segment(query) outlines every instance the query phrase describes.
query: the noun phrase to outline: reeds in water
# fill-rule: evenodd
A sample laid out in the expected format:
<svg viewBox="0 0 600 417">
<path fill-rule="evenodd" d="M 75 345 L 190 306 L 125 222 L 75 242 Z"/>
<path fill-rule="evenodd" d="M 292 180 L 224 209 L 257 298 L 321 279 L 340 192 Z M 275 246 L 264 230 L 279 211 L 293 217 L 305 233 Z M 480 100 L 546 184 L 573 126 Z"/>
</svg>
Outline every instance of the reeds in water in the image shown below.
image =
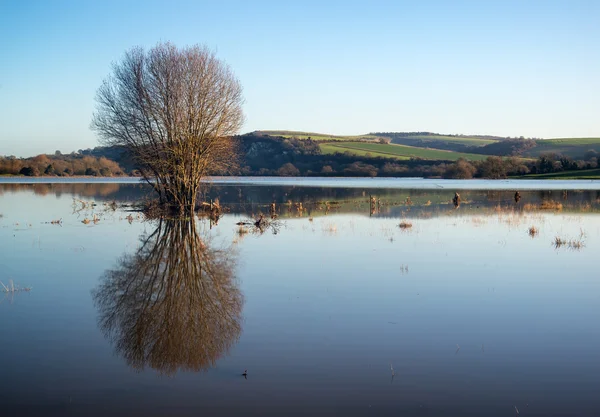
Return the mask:
<svg viewBox="0 0 600 417">
<path fill-rule="evenodd" d="M 539 229 L 534 226 L 530 226 L 528 230 L 528 233 L 531 238 L 532 238 L 536 237 L 539 233 Z"/>
<path fill-rule="evenodd" d="M 540 205 L 532 204 L 528 203 L 523 206 L 524 210 L 529 211 L 541 210 L 545 210 L 562 211 L 563 207 L 562 203 L 551 200 L 546 200 L 539 204 Z"/>
<path fill-rule="evenodd" d="M 408 229 L 413 227 L 411 226 L 413 226 L 411 222 L 403 220 L 399 225 L 400 228 L 403 229 Z"/>
<path fill-rule="evenodd" d="M 28 292 L 31 290 L 31 287 L 21 287 L 15 286 L 13 280 L 9 280 L 9 282 L 8 286 L 6 285 L 1 281 L 0 282 L 1 288 L 2 286 L 1 291 L 5 293 Z"/>
<path fill-rule="evenodd" d="M 562 247 L 566 247 L 570 249 L 577 250 L 581 250 L 585 245 L 581 237 L 577 239 L 566 239 L 559 236 L 556 236 L 554 240 L 553 245 L 556 249 L 558 249 Z"/>
</svg>

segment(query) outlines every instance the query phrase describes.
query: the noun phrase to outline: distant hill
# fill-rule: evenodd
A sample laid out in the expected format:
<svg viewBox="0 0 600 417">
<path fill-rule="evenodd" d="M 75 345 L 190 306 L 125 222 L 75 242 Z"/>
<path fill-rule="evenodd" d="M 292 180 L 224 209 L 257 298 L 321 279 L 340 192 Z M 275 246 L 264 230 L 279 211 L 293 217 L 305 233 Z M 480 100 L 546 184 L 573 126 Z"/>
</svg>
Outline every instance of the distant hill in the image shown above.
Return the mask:
<svg viewBox="0 0 600 417">
<path fill-rule="evenodd" d="M 394 158 L 402 160 L 415 159 L 446 161 L 455 161 L 461 158 L 469 160 L 481 160 L 486 159 L 487 155 L 458 152 L 454 151 L 420 147 L 402 145 L 393 143 L 389 144 L 358 142 L 335 142 L 320 145 L 323 153 L 348 152 L 358 155 L 365 156 L 372 156 Z"/>
<path fill-rule="evenodd" d="M 335 135 L 312 132 L 277 130 L 261 130 L 237 136 L 240 164 L 238 172 L 212 172 L 211 175 L 316 176 L 387 176 L 391 177 L 504 178 L 508 175 L 521 176 L 526 174 L 543 175 L 549 178 L 579 177 L 579 172 L 587 178 L 597 175 L 600 146 L 600 138 L 540 139 L 512 138 L 482 135 L 446 135 L 429 132 L 378 132 L 360 135 Z M 65 154 L 40 155 L 30 158 L 0 157 L 0 175 L 53 176 L 87 175 L 100 176 L 140 175 L 139 168 L 127 150 L 121 147 L 98 147 Z"/>
<path fill-rule="evenodd" d="M 132 157 L 126 148 L 118 146 L 100 146 L 92 149 L 80 150 L 79 154 L 83 156 L 89 155 L 98 158 L 103 157 L 111 160 L 117 162 L 124 171 L 130 174 L 133 171 L 137 169 L 137 167 Z"/>
<path fill-rule="evenodd" d="M 587 152 L 591 150 L 600 153 L 600 138 L 562 138 L 560 139 L 548 139 L 536 140 L 536 146 L 530 149 L 524 153 L 525 156 L 534 157 L 538 157 L 547 153 L 561 154 L 576 159 L 584 158 Z"/>
<path fill-rule="evenodd" d="M 525 139 L 512 139 L 504 137 L 481 135 L 445 135 L 429 132 L 378 132 L 362 135 L 355 135 L 343 136 L 312 132 L 266 130 L 253 132 L 253 135 L 269 137 L 291 138 L 303 140 L 309 139 L 319 142 L 322 152 L 328 154 L 333 154 L 337 152 L 347 152 L 359 156 L 375 156 L 405 160 L 413 158 L 428 160 L 449 161 L 454 161 L 460 158 L 476 161 L 485 159 L 488 155 L 509 156 L 521 155 L 524 149 L 528 149 L 536 143 Z"/>
<path fill-rule="evenodd" d="M 454 146 L 465 147 L 465 148 L 483 146 L 497 142 L 508 138 L 493 136 L 469 135 L 445 135 L 429 132 L 378 132 L 371 135 L 390 138 L 392 143 L 402 144 L 410 146 L 431 147 L 441 149 L 454 150 L 460 151 L 462 149 L 450 149 Z"/>
<path fill-rule="evenodd" d="M 334 135 L 321 133 L 297 131 L 277 130 L 262 130 L 260 131 L 256 131 L 249 133 L 258 136 L 265 136 L 289 138 L 302 139 L 309 139 L 317 141 L 371 141 L 377 141 L 383 138 L 373 134 L 344 136 L 342 135 Z"/>
</svg>

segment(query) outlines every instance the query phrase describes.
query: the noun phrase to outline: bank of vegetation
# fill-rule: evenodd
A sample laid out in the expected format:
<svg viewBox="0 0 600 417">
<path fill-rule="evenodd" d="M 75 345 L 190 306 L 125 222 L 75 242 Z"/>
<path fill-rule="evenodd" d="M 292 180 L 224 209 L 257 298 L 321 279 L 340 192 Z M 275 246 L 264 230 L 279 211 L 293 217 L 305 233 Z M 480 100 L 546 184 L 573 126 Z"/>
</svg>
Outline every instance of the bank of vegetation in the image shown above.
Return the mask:
<svg viewBox="0 0 600 417">
<path fill-rule="evenodd" d="M 0 175 L 27 176 L 98 176 L 107 177 L 129 175 L 137 175 L 135 168 L 129 163 L 126 169 L 117 162 L 109 157 L 110 153 L 115 156 L 114 150 L 107 150 L 106 155 L 96 149 L 94 150 L 74 152 L 69 154 L 62 154 L 59 150 L 54 154 L 48 155 L 44 154 L 28 158 L 18 158 L 14 156 L 0 156 Z M 93 155 L 94 152 L 99 155 Z"/>
<path fill-rule="evenodd" d="M 337 137 L 331 141 L 328 135 L 314 135 L 319 139 L 313 139 L 312 133 L 297 134 L 282 130 L 283 135 L 277 136 L 269 132 L 254 132 L 236 137 L 239 160 L 239 168 L 232 174 L 246 176 L 301 176 L 422 177 L 467 179 L 472 178 L 503 178 L 512 177 L 535 178 L 590 179 L 599 178 L 598 153 L 594 148 L 600 139 L 574 139 L 573 145 L 566 139 L 544 141 L 543 148 L 549 151 L 536 156 L 533 151 L 539 147 L 534 139 L 447 136 L 427 134 L 399 134 L 389 137 L 387 142 L 381 139 L 390 133 L 379 133 L 366 137 Z M 59 176 L 81 175 L 100 176 L 140 175 L 138 168 L 129 154 L 124 148 L 113 146 L 76 151 L 68 154 L 57 153 L 29 158 L 0 157 L 0 175 Z M 474 143 L 479 145 L 469 147 L 469 152 L 461 152 L 445 149 L 415 146 L 414 138 L 420 138 L 430 146 L 430 140 L 447 141 L 449 147 Z M 228 175 L 233 173 L 213 166 L 210 175 Z M 408 138 L 413 145 L 398 144 L 398 138 Z M 557 152 L 549 152 L 553 149 L 569 150 L 567 155 Z"/>
</svg>

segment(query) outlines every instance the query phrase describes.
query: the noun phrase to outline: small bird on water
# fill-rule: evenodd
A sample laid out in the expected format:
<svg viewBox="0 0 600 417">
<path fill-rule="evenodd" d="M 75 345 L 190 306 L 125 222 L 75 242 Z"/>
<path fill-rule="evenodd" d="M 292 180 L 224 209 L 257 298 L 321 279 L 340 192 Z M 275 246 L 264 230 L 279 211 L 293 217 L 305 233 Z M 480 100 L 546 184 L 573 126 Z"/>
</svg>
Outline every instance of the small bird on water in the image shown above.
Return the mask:
<svg viewBox="0 0 600 417">
<path fill-rule="evenodd" d="M 243 375 L 246 380 L 247 378 L 247 370 L 246 368 L 242 374 L 242 377 Z"/>
</svg>

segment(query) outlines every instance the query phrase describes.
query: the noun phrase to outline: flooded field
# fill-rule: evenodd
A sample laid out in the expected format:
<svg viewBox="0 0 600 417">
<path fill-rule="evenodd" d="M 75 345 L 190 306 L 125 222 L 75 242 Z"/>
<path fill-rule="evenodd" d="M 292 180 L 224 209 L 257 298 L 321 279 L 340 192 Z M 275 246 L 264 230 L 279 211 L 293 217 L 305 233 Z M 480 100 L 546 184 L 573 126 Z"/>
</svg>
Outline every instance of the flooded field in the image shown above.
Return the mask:
<svg viewBox="0 0 600 417">
<path fill-rule="evenodd" d="M 185 221 L 147 220 L 136 210 L 136 204 L 152 196 L 149 187 L 136 183 L 0 183 L 0 370 L 0 404 L 7 415 L 78 416 L 242 415 L 247 416 L 600 416 L 600 285 L 597 257 L 600 252 L 600 186 L 594 182 L 535 182 L 539 189 L 522 182 L 354 181 L 270 181 L 216 181 L 202 198 L 223 208 L 221 216 L 203 216 Z"/>
</svg>

